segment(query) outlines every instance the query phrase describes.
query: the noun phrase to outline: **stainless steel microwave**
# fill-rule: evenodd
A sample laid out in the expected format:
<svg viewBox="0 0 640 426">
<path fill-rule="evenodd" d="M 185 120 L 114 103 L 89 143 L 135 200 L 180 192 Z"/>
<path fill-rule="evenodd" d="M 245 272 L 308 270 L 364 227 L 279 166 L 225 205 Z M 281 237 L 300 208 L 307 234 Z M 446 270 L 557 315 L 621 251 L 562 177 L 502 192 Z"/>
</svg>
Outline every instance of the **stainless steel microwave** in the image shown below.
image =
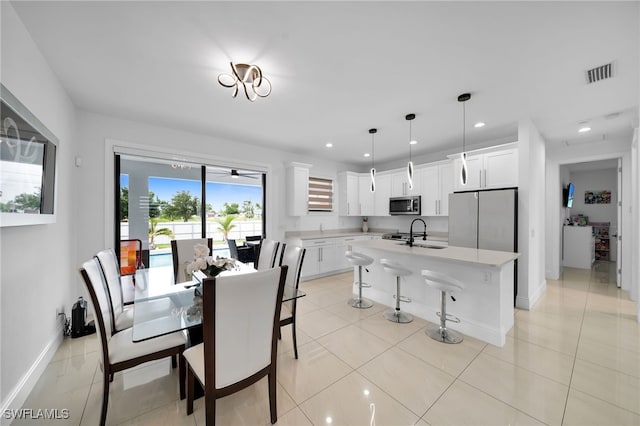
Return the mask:
<svg viewBox="0 0 640 426">
<path fill-rule="evenodd" d="M 421 215 L 421 196 L 405 196 L 403 197 L 394 197 L 390 198 L 389 203 L 389 215 Z"/>
</svg>

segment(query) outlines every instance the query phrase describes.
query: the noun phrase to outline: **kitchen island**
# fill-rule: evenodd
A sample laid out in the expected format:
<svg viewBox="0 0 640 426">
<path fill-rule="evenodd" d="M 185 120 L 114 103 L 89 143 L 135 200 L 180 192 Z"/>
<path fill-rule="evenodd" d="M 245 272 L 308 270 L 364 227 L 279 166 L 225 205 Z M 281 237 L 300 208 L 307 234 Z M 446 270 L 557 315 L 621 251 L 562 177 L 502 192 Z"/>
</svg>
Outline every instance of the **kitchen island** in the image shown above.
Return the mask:
<svg viewBox="0 0 640 426">
<path fill-rule="evenodd" d="M 512 328 L 514 321 L 514 262 L 520 254 L 506 252 L 458 247 L 417 240 L 412 248 L 403 242 L 388 240 L 353 241 L 353 251 L 368 255 L 375 259 L 374 263 L 367 267 L 368 271 L 363 270 L 363 280 L 372 286 L 363 290 L 363 296 L 379 303 L 394 307 L 395 278 L 385 272 L 379 262 L 383 257 L 400 263 L 414 273 L 410 276 L 404 277 L 401 282 L 401 295 L 411 299 L 412 303 L 401 303 L 401 309 L 433 323 L 438 323 L 439 319 L 436 314 L 440 307 L 440 293 L 427 285 L 421 275 L 423 268 L 445 274 L 457 279 L 465 284 L 465 290 L 455 296 L 456 301 L 447 300 L 447 312 L 461 319 L 460 323 L 447 322 L 447 327 L 499 347 L 504 345 L 508 331 Z M 358 291 L 354 283 L 354 292 Z"/>
</svg>

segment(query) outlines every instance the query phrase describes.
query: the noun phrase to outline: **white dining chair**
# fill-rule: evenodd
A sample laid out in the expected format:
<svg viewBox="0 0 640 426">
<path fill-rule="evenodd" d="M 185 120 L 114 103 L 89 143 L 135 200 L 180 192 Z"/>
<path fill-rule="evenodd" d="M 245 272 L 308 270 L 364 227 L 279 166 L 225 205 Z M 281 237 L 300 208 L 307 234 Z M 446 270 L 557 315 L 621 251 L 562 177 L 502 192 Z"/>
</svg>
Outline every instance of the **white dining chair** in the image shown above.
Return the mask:
<svg viewBox="0 0 640 426">
<path fill-rule="evenodd" d="M 97 253 L 96 255 L 105 279 L 108 291 L 108 298 L 111 310 L 111 328 L 114 333 L 132 327 L 134 322 L 134 305 L 125 306 L 123 302 L 121 279 L 120 270 L 116 256 L 112 249 L 106 249 Z M 170 310 L 173 306 L 172 301 L 167 298 L 150 301 L 146 304 L 145 314 L 145 318 L 138 318 L 138 321 L 150 320 Z"/>
<path fill-rule="evenodd" d="M 264 239 L 261 243 L 260 250 L 257 263 L 257 270 L 263 270 L 273 268 L 276 264 L 279 247 L 281 246 L 281 243 L 273 240 Z"/>
<path fill-rule="evenodd" d="M 197 379 L 205 390 L 205 419 L 207 425 L 215 425 L 216 399 L 232 394 L 253 384 L 267 376 L 268 380 L 271 424 L 277 422 L 276 393 L 277 339 L 279 330 L 281 306 L 288 266 L 282 266 L 252 273 L 204 278 L 202 283 L 203 289 L 203 343 L 191 347 L 184 352 L 184 357 L 187 363 L 187 414 L 193 414 L 193 405 L 195 381 Z"/>
<path fill-rule="evenodd" d="M 132 341 L 132 327 L 114 333 L 112 329 L 111 310 L 105 280 L 98 261 L 96 257 L 84 262 L 80 271 L 89 294 L 95 317 L 98 339 L 101 345 L 101 352 L 99 356 L 99 361 L 103 376 L 103 395 L 100 422 L 101 426 L 106 424 L 110 382 L 115 373 L 151 361 L 174 356 L 179 357 L 179 376 L 180 398 L 185 399 L 185 362 L 182 356 L 187 340 L 184 331 L 176 332 L 136 343 Z"/>
<path fill-rule="evenodd" d="M 299 286 L 300 276 L 306 250 L 307 249 L 289 244 L 286 247 L 283 253 L 282 264 L 288 266 L 288 270 L 286 280 L 286 286 L 293 288 L 297 291 Z M 297 298 L 283 303 L 281 310 L 280 321 L 280 328 L 291 324 L 295 360 L 298 359 L 296 328 L 296 320 Z"/>
<path fill-rule="evenodd" d="M 186 273 L 186 264 L 194 260 L 194 245 L 201 244 L 208 246 L 209 250 L 209 254 L 211 254 L 212 248 L 212 238 L 198 238 L 196 239 L 189 239 L 171 240 L 172 257 L 174 274 L 174 283 L 179 283 L 188 281 Z"/>
</svg>

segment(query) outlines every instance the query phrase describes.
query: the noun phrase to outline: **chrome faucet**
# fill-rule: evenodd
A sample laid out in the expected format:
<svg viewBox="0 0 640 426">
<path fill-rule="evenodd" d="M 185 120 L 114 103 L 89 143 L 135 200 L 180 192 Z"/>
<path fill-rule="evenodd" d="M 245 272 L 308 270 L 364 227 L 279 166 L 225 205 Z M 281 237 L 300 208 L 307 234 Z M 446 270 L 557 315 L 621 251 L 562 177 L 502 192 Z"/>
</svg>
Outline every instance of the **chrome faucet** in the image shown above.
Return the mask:
<svg viewBox="0 0 640 426">
<path fill-rule="evenodd" d="M 418 221 L 422 222 L 424 226 L 423 235 L 423 240 L 426 240 L 427 234 L 427 227 L 426 223 L 423 219 L 419 218 L 415 218 L 411 223 L 409 237 L 409 241 L 408 239 L 407 243 L 411 248 L 413 245 L 414 240 L 413 235 L 413 226 L 416 221 Z"/>
</svg>

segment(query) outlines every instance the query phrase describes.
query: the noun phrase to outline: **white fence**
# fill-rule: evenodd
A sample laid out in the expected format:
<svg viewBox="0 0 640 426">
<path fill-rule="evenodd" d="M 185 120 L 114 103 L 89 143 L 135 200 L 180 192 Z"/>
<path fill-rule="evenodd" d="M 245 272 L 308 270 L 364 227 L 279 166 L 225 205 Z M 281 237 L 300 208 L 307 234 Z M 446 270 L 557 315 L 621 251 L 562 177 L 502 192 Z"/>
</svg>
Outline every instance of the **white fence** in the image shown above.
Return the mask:
<svg viewBox="0 0 640 426">
<path fill-rule="evenodd" d="M 201 222 L 180 222 L 160 222 L 156 224 L 156 229 L 167 228 L 173 232 L 175 239 L 192 239 L 201 237 Z M 228 239 L 243 239 L 247 236 L 262 235 L 262 220 L 254 220 L 252 221 L 235 221 L 231 224 L 235 225 L 229 232 Z M 214 242 L 223 240 L 223 234 L 218 223 L 214 222 L 207 222 L 207 231 L 206 236 L 213 239 Z M 129 239 L 129 222 L 121 222 L 121 239 Z M 168 244 L 171 238 L 167 236 L 161 235 L 154 238 L 155 244 Z"/>
</svg>

